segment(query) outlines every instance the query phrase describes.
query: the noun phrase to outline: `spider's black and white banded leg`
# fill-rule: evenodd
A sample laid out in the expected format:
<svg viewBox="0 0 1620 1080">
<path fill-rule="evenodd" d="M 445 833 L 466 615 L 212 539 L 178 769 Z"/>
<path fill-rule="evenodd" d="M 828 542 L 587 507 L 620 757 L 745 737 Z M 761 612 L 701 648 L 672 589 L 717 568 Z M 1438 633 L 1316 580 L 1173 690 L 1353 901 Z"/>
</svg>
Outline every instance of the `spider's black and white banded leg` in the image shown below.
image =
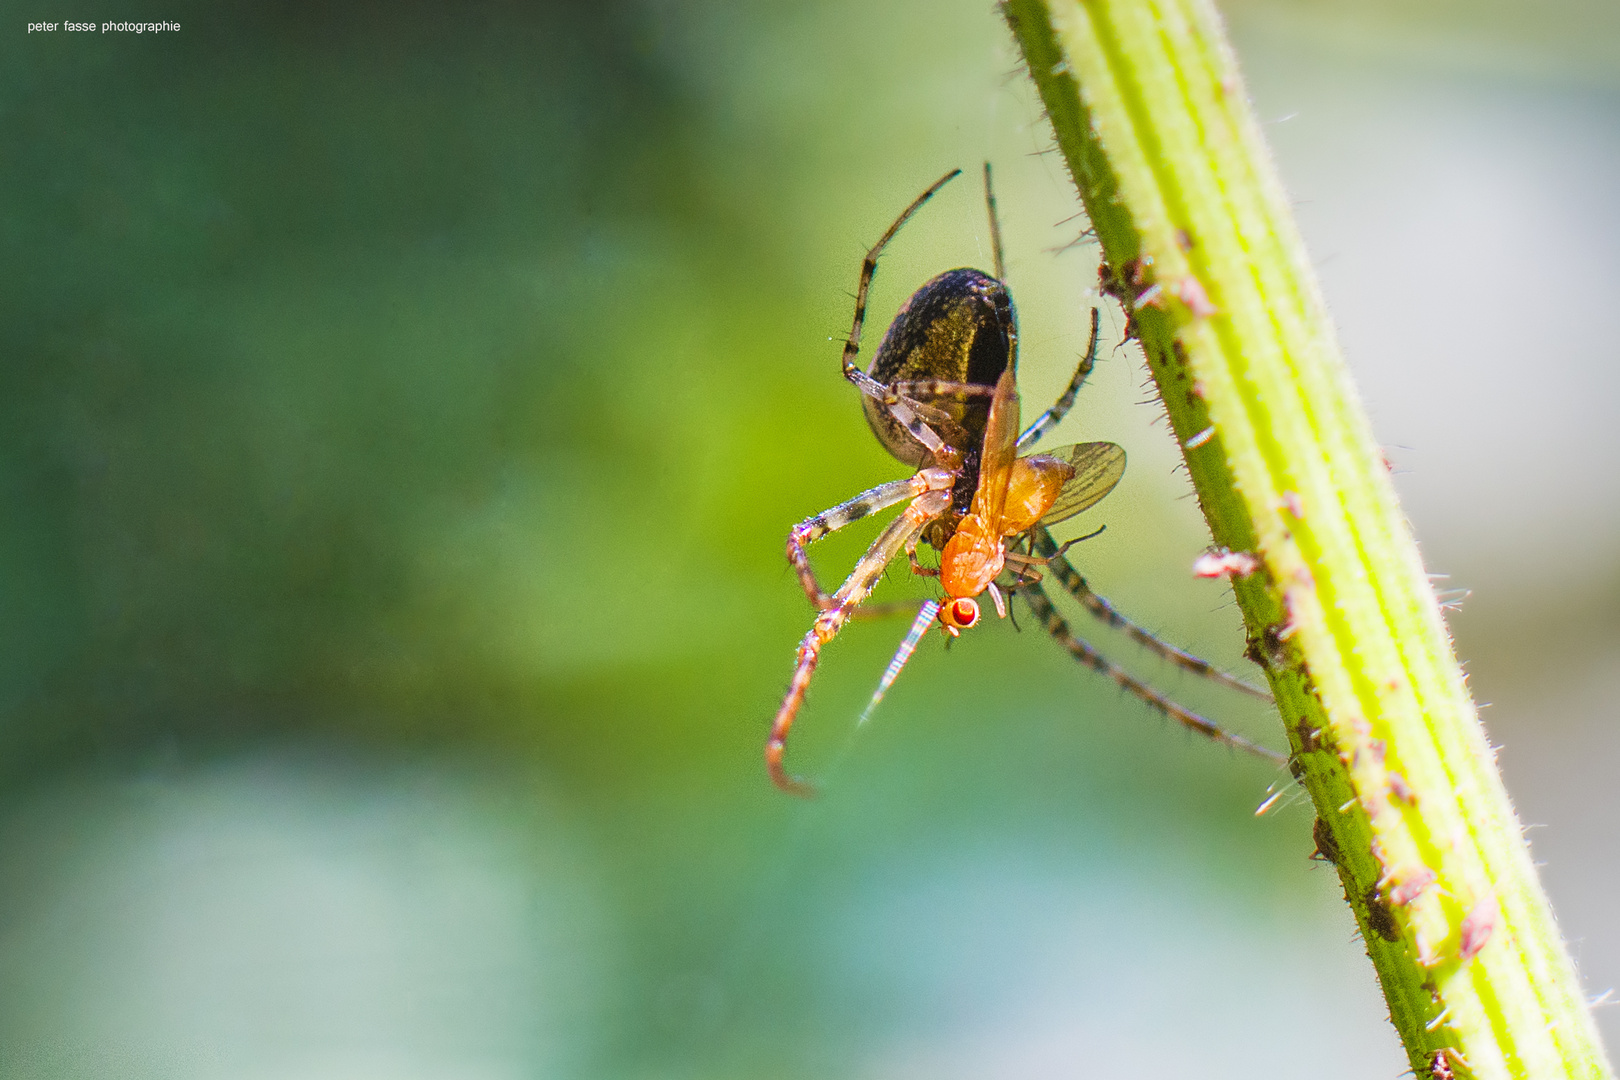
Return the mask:
<svg viewBox="0 0 1620 1080">
<path fill-rule="evenodd" d="M 1056 403 L 1042 414 L 1020 435 L 1016 449 L 1019 454 L 1026 453 L 1047 433 L 1061 421 L 1072 407 L 1078 392 L 1093 368 L 1097 355 L 1100 337 L 1100 317 L 1098 308 L 1093 308 L 1091 314 L 1091 328 L 1089 345 L 1068 386 Z"/>
<path fill-rule="evenodd" d="M 983 166 L 983 177 L 987 212 L 991 236 L 993 265 L 996 280 L 1006 283 L 1006 277 L 1003 246 L 996 201 L 993 190 L 991 164 L 987 159 Z"/>
<path fill-rule="evenodd" d="M 909 405 L 924 419 L 930 421 L 951 419 L 950 415 L 941 409 L 920 403 L 922 398 L 974 397 L 993 398 L 996 388 L 992 385 L 937 379 L 898 380 L 889 385 L 889 394 L 884 400 L 887 405 L 899 400 Z"/>
<path fill-rule="evenodd" d="M 857 366 L 855 360 L 859 353 L 861 337 L 871 283 L 876 271 L 879 256 L 903 225 L 946 184 L 960 175 L 961 169 L 956 169 L 942 177 L 915 199 L 899 216 L 866 255 L 862 264 L 855 300 L 855 308 L 851 331 L 845 343 L 842 355 L 842 374 L 866 395 L 884 401 L 890 395 L 889 389 Z"/>
<path fill-rule="evenodd" d="M 829 594 L 821 588 L 808 558 L 806 547 L 824 536 L 886 508 L 930 492 L 949 491 L 956 479 L 948 470 L 937 468 L 923 469 L 910 478 L 889 482 L 870 489 L 849 500 L 799 523 L 790 532 L 786 546 L 786 554 L 812 604 L 820 611 L 829 610 L 837 605 L 836 594 Z"/>
<path fill-rule="evenodd" d="M 783 764 L 786 738 L 801 706 L 822 649 L 840 630 L 853 611 L 869 596 L 888 564 L 919 537 L 927 525 L 950 506 L 951 495 L 948 489 L 923 491 L 883 532 L 857 564 L 843 584 L 831 595 L 831 605 L 820 611 L 812 627 L 798 647 L 795 669 L 787 692 L 772 725 L 764 753 L 770 777 L 777 786 L 793 794 L 806 795 L 813 791 L 805 782 L 788 774 Z"/>
<path fill-rule="evenodd" d="M 1268 702 L 1273 700 L 1268 692 L 1222 671 L 1206 661 L 1166 642 L 1121 614 L 1108 600 L 1093 591 L 1083 577 L 1067 560 L 1048 529 L 1038 525 L 1032 532 L 1035 551 L 1044 559 L 1047 570 L 1095 618 L 1113 628 L 1119 629 L 1148 650 L 1181 668 L 1220 684 Z"/>
<path fill-rule="evenodd" d="M 1073 634 L 1068 624 L 1055 609 L 1038 582 L 1019 588 L 1018 592 L 1049 633 L 1080 662 L 1113 680 L 1117 685 L 1154 709 L 1190 730 L 1223 744 L 1280 764 L 1285 763 L 1286 757 L 1228 731 L 1211 721 L 1187 709 L 1142 683 L 1104 657 L 1088 643 Z"/>
</svg>

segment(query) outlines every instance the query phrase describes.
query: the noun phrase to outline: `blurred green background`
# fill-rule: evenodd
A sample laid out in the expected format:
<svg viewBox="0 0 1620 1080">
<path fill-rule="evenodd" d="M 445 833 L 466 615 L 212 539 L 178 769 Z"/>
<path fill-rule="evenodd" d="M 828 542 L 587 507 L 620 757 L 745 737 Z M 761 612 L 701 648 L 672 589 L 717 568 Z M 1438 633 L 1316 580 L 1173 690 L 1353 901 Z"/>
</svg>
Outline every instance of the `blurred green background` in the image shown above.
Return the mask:
<svg viewBox="0 0 1620 1080">
<path fill-rule="evenodd" d="M 777 795 L 762 776 L 761 742 L 811 615 L 780 551 L 792 522 L 902 471 L 873 441 L 836 363 L 861 253 L 908 200 L 947 168 L 996 163 L 1030 411 L 1056 395 L 1082 346 L 1097 263 L 1024 80 L 989 3 L 208 4 L 176 0 L 113 13 L 182 23 L 174 35 L 26 34 L 27 21 L 109 16 L 7 4 L 0 43 L 0 945 L 0 1075 L 10 1078 L 1018 1077 L 1196 1075 L 1392 1076 L 1405 1067 L 1330 871 L 1308 862 L 1310 810 L 1295 796 L 1255 819 L 1277 771 L 1187 737 L 1075 664 L 1040 633 L 997 624 L 921 653 L 865 730 L 852 724 L 905 624 L 857 624 L 828 649 L 789 758 L 824 786 L 812 804 Z M 1505 768 L 1591 992 L 1620 980 L 1616 706 L 1620 683 L 1620 440 L 1614 295 L 1620 288 L 1620 20 L 1612 6 L 1428 3 L 1234 3 L 1228 12 L 1254 94 L 1430 566 L 1475 593 L 1451 620 Z M 1123 608 L 1173 640 L 1242 671 L 1240 625 L 1226 590 L 1187 573 L 1207 539 L 1117 311 L 1106 310 L 1104 362 L 1054 443 L 1107 437 L 1132 457 L 1120 490 L 1069 529 L 1109 528 L 1082 550 L 1086 573 Z M 869 341 L 915 285 L 942 268 L 989 264 L 981 195 L 970 180 L 951 186 L 898 239 L 878 276 Z M 1099 644 L 1181 700 L 1276 746 L 1275 719 L 1099 635 Z M 819 544 L 818 564 L 836 580 L 873 531 Z"/>
</svg>

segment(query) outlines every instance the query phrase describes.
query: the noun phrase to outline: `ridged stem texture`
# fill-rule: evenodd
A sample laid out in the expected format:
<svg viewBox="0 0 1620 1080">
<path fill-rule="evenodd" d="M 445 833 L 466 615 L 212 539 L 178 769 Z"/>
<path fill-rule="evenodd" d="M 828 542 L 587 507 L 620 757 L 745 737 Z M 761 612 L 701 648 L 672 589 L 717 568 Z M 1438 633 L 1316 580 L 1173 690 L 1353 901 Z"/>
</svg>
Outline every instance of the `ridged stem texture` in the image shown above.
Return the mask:
<svg viewBox="0 0 1620 1080">
<path fill-rule="evenodd" d="M 1206 0 L 1005 0 L 1002 7 L 1104 252 L 1103 289 L 1121 302 L 1143 347 L 1216 544 L 1241 556 L 1227 561 L 1249 636 L 1249 654 L 1265 667 L 1289 737 L 1294 773 L 1315 803 L 1315 850 L 1337 868 L 1415 1075 L 1549 1078 L 1610 1076 L 1609 1067 L 1457 661 L 1435 596 L 1396 500 L 1388 469 L 1338 351 L 1329 319 L 1216 11 Z"/>
</svg>

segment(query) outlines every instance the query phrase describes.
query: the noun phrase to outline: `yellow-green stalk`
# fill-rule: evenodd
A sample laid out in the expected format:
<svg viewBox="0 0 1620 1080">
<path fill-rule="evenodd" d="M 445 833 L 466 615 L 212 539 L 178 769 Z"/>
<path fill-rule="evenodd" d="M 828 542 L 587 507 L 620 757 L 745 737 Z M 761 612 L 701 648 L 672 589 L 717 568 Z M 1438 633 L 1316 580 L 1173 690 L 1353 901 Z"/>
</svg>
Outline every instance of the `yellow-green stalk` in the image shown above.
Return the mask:
<svg viewBox="0 0 1620 1080">
<path fill-rule="evenodd" d="M 1288 733 L 1296 775 L 1315 802 L 1317 850 L 1336 864 L 1415 1075 L 1558 1078 L 1609 1077 L 1610 1071 L 1422 566 L 1364 411 L 1341 359 L 1324 305 L 1217 14 L 1208 0 L 1005 0 L 1003 7 L 1105 255 L 1104 287 L 1123 304 L 1140 339 L 1217 545 L 1258 557 L 1256 572 L 1233 579 L 1254 656 L 1265 667 Z"/>
</svg>

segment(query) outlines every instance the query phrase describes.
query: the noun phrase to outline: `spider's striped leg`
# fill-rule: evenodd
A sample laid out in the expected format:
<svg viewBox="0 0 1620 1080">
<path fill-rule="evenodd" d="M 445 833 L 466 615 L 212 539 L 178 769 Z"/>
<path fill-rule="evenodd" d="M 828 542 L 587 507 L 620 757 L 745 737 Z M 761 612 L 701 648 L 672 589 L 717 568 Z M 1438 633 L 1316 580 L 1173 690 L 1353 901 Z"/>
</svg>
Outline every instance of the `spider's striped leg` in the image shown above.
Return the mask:
<svg viewBox="0 0 1620 1080">
<path fill-rule="evenodd" d="M 888 385 L 892 399 L 904 400 L 925 419 L 934 420 L 936 414 L 946 420 L 950 419 L 949 413 L 926 406 L 920 406 L 912 399 L 925 398 L 971 397 L 992 398 L 996 388 L 992 385 L 928 378 L 922 379 L 900 380 Z"/>
<path fill-rule="evenodd" d="M 993 264 L 997 280 L 1006 282 L 1003 247 L 996 200 L 993 190 L 991 164 L 987 159 L 983 166 L 983 178 L 987 211 L 992 243 Z"/>
<path fill-rule="evenodd" d="M 821 648 L 839 632 L 853 610 L 871 593 L 887 566 L 923 531 L 927 524 L 950 506 L 950 490 L 923 491 L 880 535 L 832 597 L 832 605 L 821 611 L 798 648 L 796 665 L 789 688 L 773 722 L 765 750 L 766 768 L 775 785 L 793 794 L 808 795 L 814 791 L 807 783 L 786 773 L 782 760 L 787 736 L 801 705 L 818 661 Z"/>
<path fill-rule="evenodd" d="M 843 376 L 865 395 L 882 403 L 908 432 L 931 452 L 938 464 L 958 460 L 959 452 L 945 445 L 944 440 L 928 425 L 949 423 L 952 418 L 948 412 L 925 403 L 874 378 L 855 364 L 859 352 L 870 288 L 880 254 L 904 224 L 941 188 L 961 173 L 958 168 L 940 178 L 910 204 L 869 251 L 863 261 L 858 283 L 851 331 L 845 342 L 841 362 Z M 994 388 L 980 388 L 974 384 L 940 383 L 962 393 L 985 394 Z"/>
<path fill-rule="evenodd" d="M 1080 662 L 1111 679 L 1123 689 L 1156 710 L 1189 729 L 1213 740 L 1280 764 L 1285 763 L 1286 757 L 1225 730 L 1211 721 L 1183 707 L 1139 681 L 1101 655 L 1089 644 L 1073 635 L 1068 624 L 1055 609 L 1039 583 L 1032 583 L 1018 592 L 1050 634 Z"/>
<path fill-rule="evenodd" d="M 910 629 L 893 656 L 858 723 L 865 724 L 905 666 L 926 633 L 935 626 L 940 606 L 937 601 L 929 600 L 921 604 Z"/>
<path fill-rule="evenodd" d="M 836 606 L 836 596 L 822 590 L 811 566 L 806 550 L 807 545 L 830 533 L 881 510 L 931 491 L 948 491 L 954 483 L 954 476 L 947 470 L 930 467 L 909 478 L 879 485 L 847 501 L 797 524 L 790 532 L 786 546 L 787 558 L 794 568 L 811 603 L 819 610 L 826 611 Z"/>
<path fill-rule="evenodd" d="M 900 215 L 866 255 L 860 272 L 851 331 L 845 343 L 842 355 L 842 372 L 845 378 L 858 387 L 864 394 L 883 400 L 888 392 L 886 386 L 863 371 L 855 363 L 859 349 L 871 282 L 875 274 L 879 256 L 903 225 L 941 188 L 960 174 L 961 170 L 956 169 L 939 179 L 914 200 Z"/>
<path fill-rule="evenodd" d="M 1050 531 L 1043 526 L 1038 526 L 1033 532 L 1035 550 L 1046 559 L 1047 569 L 1086 609 L 1092 616 L 1111 627 L 1121 630 L 1148 650 L 1180 667 L 1210 680 L 1268 702 L 1273 700 L 1268 692 L 1222 671 L 1206 661 L 1165 642 L 1144 628 L 1131 621 L 1115 609 L 1106 599 L 1095 593 L 1062 554 Z"/>
<path fill-rule="evenodd" d="M 938 444 L 944 443 L 934 428 L 947 431 L 955 429 L 958 421 L 949 411 L 936 404 L 930 404 L 922 399 L 947 400 L 964 403 L 969 398 L 992 398 L 996 387 L 990 385 L 929 378 L 897 381 L 886 385 L 884 393 L 879 399 L 892 415 L 903 424 L 917 440 L 934 452 L 936 460 L 943 461 Z"/>
<path fill-rule="evenodd" d="M 1043 436 L 1058 424 L 1072 407 L 1078 392 L 1094 366 L 1100 338 L 1100 317 L 1098 308 L 1093 308 L 1091 315 L 1091 331 L 1088 349 L 1077 368 L 1068 386 L 1056 403 L 1039 417 L 1020 435 L 1017 445 L 1017 453 L 1023 454 L 1033 447 Z"/>
</svg>

